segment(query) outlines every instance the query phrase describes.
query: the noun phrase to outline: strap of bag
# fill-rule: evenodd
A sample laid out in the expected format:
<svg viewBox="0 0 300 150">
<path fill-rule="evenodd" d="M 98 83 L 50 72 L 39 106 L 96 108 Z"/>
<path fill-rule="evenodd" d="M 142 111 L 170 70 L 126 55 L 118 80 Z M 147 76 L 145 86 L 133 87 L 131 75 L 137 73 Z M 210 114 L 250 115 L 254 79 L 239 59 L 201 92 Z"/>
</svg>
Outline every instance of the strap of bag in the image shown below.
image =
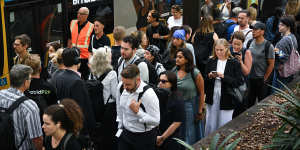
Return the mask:
<svg viewBox="0 0 300 150">
<path fill-rule="evenodd" d="M 93 46 L 93 42 L 94 34 L 93 34 L 91 39 L 91 43 L 92 51 L 93 52 L 94 47 Z"/>
<path fill-rule="evenodd" d="M 150 88 L 152 88 L 148 85 L 147 85 L 143 87 L 143 91 L 139 93 L 137 101 L 139 102 L 141 99 L 144 93 Z M 140 106 L 145 113 L 146 113 L 146 111 L 145 107 L 141 102 Z M 145 122 L 144 124 L 145 130 L 146 132 L 147 127 Z"/>
<path fill-rule="evenodd" d="M 73 134 L 72 133 L 68 133 L 66 136 L 66 137 L 63 144 L 63 150 L 66 150 L 66 147 L 68 142 Z"/>
<path fill-rule="evenodd" d="M 26 100 L 30 99 L 29 98 L 25 96 L 22 96 L 19 98 L 9 107 L 7 112 L 10 113 L 11 113 L 22 103 Z"/>
<path fill-rule="evenodd" d="M 7 110 L 7 111 L 10 115 L 16 108 L 18 108 L 19 105 L 25 101 L 29 99 L 29 98 L 25 96 L 22 96 L 16 100 Z M 25 132 L 25 134 L 19 145 L 16 147 L 19 149 L 21 147 L 27 136 L 27 132 Z"/>
</svg>

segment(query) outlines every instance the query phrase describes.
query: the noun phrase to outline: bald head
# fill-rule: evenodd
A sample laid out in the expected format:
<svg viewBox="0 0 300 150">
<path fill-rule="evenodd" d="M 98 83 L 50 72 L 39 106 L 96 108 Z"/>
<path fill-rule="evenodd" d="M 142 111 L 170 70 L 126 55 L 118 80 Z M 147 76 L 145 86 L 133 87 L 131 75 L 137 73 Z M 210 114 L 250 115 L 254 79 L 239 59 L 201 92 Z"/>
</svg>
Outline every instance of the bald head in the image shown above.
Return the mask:
<svg viewBox="0 0 300 150">
<path fill-rule="evenodd" d="M 77 17 L 77 18 L 80 23 L 81 24 L 87 21 L 87 20 L 89 13 L 89 9 L 86 7 L 82 7 L 78 10 Z"/>
</svg>

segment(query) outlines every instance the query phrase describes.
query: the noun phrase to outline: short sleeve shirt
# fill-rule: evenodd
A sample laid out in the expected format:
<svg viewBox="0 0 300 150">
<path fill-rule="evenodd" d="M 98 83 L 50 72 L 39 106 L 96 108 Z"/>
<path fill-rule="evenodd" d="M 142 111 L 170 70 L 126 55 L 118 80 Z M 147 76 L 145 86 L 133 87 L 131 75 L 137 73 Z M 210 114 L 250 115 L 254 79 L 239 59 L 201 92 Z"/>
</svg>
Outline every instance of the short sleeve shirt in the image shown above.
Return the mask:
<svg viewBox="0 0 300 150">
<path fill-rule="evenodd" d="M 253 40 L 249 48 L 251 52 L 252 56 L 252 66 L 251 71 L 249 77 L 250 78 L 260 78 L 264 77 L 264 75 L 268 66 L 267 61 L 267 59 L 273 59 L 275 58 L 274 48 L 272 44 L 271 43 L 270 47 L 268 51 L 268 53 L 269 54 L 265 55 L 265 49 L 266 39 L 263 43 L 259 44 L 256 43 L 256 40 Z M 267 55 L 267 58 L 266 57 Z"/>
<path fill-rule="evenodd" d="M 25 101 L 19 105 L 19 107 L 14 110 L 13 114 L 13 118 L 15 134 L 15 140 L 16 146 L 21 144 L 22 139 L 25 137 L 24 141 L 19 149 L 20 150 L 25 150 L 34 149 L 34 145 L 31 140 L 31 139 L 35 138 L 40 137 L 42 136 L 42 132 L 39 113 L 39 109 L 37 105 L 34 101 L 30 100 Z M 8 88 L 10 89 L 1 90 L 0 93 L 0 107 L 7 108 L 12 105 L 12 103 L 16 101 L 19 98 L 24 95 L 22 92 L 17 89 L 13 88 Z"/>
<path fill-rule="evenodd" d="M 191 73 L 187 73 L 182 79 L 179 78 L 177 74 L 178 70 L 175 70 L 175 72 L 177 76 L 177 85 L 178 91 L 182 94 L 183 98 L 181 99 L 186 100 L 188 100 L 193 99 L 196 95 L 197 97 L 197 88 L 195 83 L 191 75 Z M 194 77 L 195 81 L 197 76 L 200 72 L 197 68 L 194 68 Z"/>
</svg>

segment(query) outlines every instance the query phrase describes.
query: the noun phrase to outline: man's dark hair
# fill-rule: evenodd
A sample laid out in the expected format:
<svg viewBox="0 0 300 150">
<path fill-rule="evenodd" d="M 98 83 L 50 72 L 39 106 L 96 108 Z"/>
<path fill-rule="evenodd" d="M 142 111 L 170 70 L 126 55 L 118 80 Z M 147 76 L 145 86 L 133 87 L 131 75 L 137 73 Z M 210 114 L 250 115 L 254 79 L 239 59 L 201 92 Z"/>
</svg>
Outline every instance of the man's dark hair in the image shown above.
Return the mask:
<svg viewBox="0 0 300 150">
<path fill-rule="evenodd" d="M 27 45 L 28 47 L 27 48 L 31 47 L 31 41 L 30 37 L 26 34 L 22 34 L 17 36 L 16 35 L 15 40 L 20 40 L 20 43 L 23 45 L 21 46 Z"/>
<path fill-rule="evenodd" d="M 250 17 L 250 12 L 247 10 L 243 10 L 241 11 L 237 14 L 244 13 L 245 13 L 247 17 Z"/>
<path fill-rule="evenodd" d="M 137 38 L 131 35 L 124 37 L 123 42 L 128 43 L 130 44 L 132 49 L 135 49 L 139 47 L 139 42 Z"/>
<path fill-rule="evenodd" d="M 80 55 L 77 49 L 78 48 L 72 47 L 74 48 L 66 48 L 63 50 L 62 57 L 63 62 L 66 67 L 73 67 L 71 66 L 76 65 L 80 63 Z"/>
<path fill-rule="evenodd" d="M 156 21 L 159 21 L 159 12 L 156 10 L 152 10 L 148 13 L 151 13 L 151 15 L 154 19 L 155 18 Z"/>
<path fill-rule="evenodd" d="M 136 78 L 140 73 L 139 68 L 134 64 L 130 64 L 122 70 L 121 75 L 123 78 L 130 79 Z"/>
<path fill-rule="evenodd" d="M 105 26 L 105 22 L 103 18 L 104 17 L 97 17 L 93 20 L 99 22 Z"/>
<path fill-rule="evenodd" d="M 29 78 L 33 71 L 31 67 L 26 65 L 18 64 L 16 65 L 14 65 L 10 71 L 9 75 L 10 79 L 10 83 L 12 87 L 17 88 L 21 87 L 24 83 L 25 81 L 31 79 Z"/>
</svg>

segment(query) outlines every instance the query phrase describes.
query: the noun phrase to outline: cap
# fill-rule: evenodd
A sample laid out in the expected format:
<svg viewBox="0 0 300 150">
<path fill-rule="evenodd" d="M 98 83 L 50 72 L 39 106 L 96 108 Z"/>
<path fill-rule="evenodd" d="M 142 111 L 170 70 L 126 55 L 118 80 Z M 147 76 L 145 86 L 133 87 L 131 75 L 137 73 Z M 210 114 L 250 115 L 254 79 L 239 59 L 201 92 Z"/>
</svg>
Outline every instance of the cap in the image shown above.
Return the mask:
<svg viewBox="0 0 300 150">
<path fill-rule="evenodd" d="M 160 49 L 155 45 L 150 45 L 145 49 L 150 52 L 152 56 L 154 56 L 159 62 L 161 58 L 160 59 L 160 54 L 159 53 Z"/>
<path fill-rule="evenodd" d="M 173 34 L 173 38 L 177 38 L 183 40 L 185 40 L 185 31 L 182 29 L 178 29 L 180 30 L 176 30 Z"/>
<path fill-rule="evenodd" d="M 254 24 L 253 29 L 258 29 L 265 30 L 266 28 L 265 24 L 261 22 L 258 22 Z"/>
</svg>

